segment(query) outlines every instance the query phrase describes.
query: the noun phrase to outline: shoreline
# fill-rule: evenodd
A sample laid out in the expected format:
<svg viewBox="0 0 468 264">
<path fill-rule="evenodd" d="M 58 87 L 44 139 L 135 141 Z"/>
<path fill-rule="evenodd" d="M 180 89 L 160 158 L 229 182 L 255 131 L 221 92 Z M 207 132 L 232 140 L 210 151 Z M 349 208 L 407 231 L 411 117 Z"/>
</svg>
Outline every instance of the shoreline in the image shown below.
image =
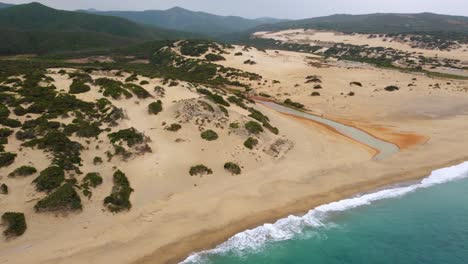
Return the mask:
<svg viewBox="0 0 468 264">
<path fill-rule="evenodd" d="M 208 230 L 204 230 L 192 235 L 187 236 L 176 242 L 171 243 L 157 249 L 150 254 L 140 258 L 132 263 L 137 264 L 162 263 L 178 263 L 184 260 L 192 254 L 213 248 L 227 240 L 234 235 L 243 231 L 257 227 L 266 223 L 271 223 L 291 215 L 303 215 L 315 207 L 348 198 L 356 195 L 370 192 L 390 186 L 423 179 L 428 176 L 435 170 L 452 166 L 459 164 L 468 160 L 468 156 L 444 162 L 435 164 L 388 175 L 383 175 L 379 178 L 347 185 L 337 188 L 330 192 L 317 194 L 298 199 L 276 209 L 266 210 L 244 219 L 228 223 L 219 228 Z"/>
</svg>

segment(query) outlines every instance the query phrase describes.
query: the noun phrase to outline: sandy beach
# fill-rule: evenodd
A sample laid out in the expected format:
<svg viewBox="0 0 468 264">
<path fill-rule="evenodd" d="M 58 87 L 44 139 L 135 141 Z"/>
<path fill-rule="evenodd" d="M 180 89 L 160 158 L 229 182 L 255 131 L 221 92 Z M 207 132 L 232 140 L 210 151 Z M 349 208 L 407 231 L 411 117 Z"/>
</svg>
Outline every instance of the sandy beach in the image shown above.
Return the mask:
<svg viewBox="0 0 468 264">
<path fill-rule="evenodd" d="M 0 245 L 0 263 L 178 263 L 192 253 L 214 247 L 238 232 L 294 214 L 302 214 L 319 205 L 391 185 L 424 178 L 433 170 L 468 160 L 467 145 L 468 82 L 464 80 L 435 79 L 425 76 L 369 67 L 342 67 L 308 54 L 269 50 L 265 52 L 254 49 L 247 51 L 237 45 L 219 64 L 260 74 L 263 80 L 250 82 L 254 92 L 268 94 L 271 100 L 282 102 L 288 98 L 305 106 L 304 111 L 357 128 L 375 137 L 397 145 L 401 151 L 382 160 L 374 160 L 375 150 L 321 124 L 280 113 L 259 103 L 254 106 L 269 117 L 272 124 L 280 129 L 279 136 L 264 132 L 260 137 L 260 146 L 251 151 L 241 147 L 247 134 L 228 128 L 230 122 L 248 120 L 244 109 L 236 106 L 230 107 L 228 120 L 205 124 L 202 129 L 211 128 L 219 132 L 221 141 L 207 142 L 200 138 L 200 127 L 193 118 L 183 124 L 187 112 L 184 108 L 203 98 L 188 84 L 181 81 L 178 86 L 170 87 L 158 79 L 138 78 L 150 82 L 144 86 L 155 97 L 142 100 L 131 99 L 111 101 L 117 106 L 125 109 L 127 117 L 117 128 L 134 127 L 153 139 L 149 144 L 154 152 L 124 162 L 116 159 L 100 166 L 105 182 L 90 200 L 83 199 L 84 211 L 67 216 L 51 214 L 33 214 L 32 202 L 40 198 L 30 186 L 31 179 L 22 179 L 8 182 L 12 189 L 29 186 L 0 199 L 0 206 L 6 210 L 23 210 L 28 217 L 28 231 L 21 237 Z M 128 212 L 116 215 L 103 210 L 102 201 L 112 188 L 111 177 L 115 167 L 124 170 L 135 190 L 131 197 L 133 208 Z M 83 153 L 83 172 L 96 169 L 91 160 L 110 148 L 102 134 L 99 139 L 88 144 L 78 138 L 87 148 Z M 32 163 L 40 170 L 47 166 L 47 158 L 40 150 L 26 149 L 21 152 L 18 165 Z M 202 162 L 214 170 L 213 175 L 191 177 L 188 173 L 189 167 Z M 71 82 L 68 77 L 57 74 L 59 69 L 50 69 L 50 75 L 58 89 L 67 89 Z M 147 115 L 147 104 L 155 98 L 163 100 L 164 111 L 156 117 Z M 222 164 L 232 159 L 243 166 L 242 174 L 234 176 L 222 169 Z M 83 100 L 92 101 L 101 97 L 96 86 L 91 91 L 77 96 Z M 163 127 L 174 122 L 182 122 L 182 129 L 176 134 L 166 131 Z M 314 89 L 314 83 L 306 83 L 307 76 L 316 75 L 320 80 L 321 89 Z M 278 141 L 287 142 L 280 150 L 272 155 L 271 145 Z M 152 91 L 154 86 L 164 86 L 166 97 L 160 97 Z M 390 85 L 399 86 L 399 91 L 388 92 L 384 88 Z M 19 143 L 12 138 L 8 148 L 19 148 Z M 93 73 L 93 78 L 109 76 L 109 72 Z M 0 168 L 1 175 L 7 175 L 12 168 Z M 243 64 L 248 59 L 255 61 L 255 65 Z M 222 117 L 221 111 L 215 111 L 216 120 Z M 360 82 L 362 87 L 352 86 L 350 82 Z M 310 96 L 313 91 L 319 91 L 321 96 Z M 243 56 L 233 56 L 237 52 L 242 52 Z"/>
</svg>

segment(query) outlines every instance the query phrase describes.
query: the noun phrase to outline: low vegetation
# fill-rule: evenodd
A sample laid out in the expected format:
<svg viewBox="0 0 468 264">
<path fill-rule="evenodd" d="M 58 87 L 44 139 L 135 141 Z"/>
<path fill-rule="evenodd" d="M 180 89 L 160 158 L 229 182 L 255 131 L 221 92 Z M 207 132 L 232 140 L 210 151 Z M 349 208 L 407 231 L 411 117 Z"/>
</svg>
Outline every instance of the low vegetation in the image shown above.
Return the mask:
<svg viewBox="0 0 468 264">
<path fill-rule="evenodd" d="M 254 121 L 250 121 L 245 124 L 245 129 L 251 134 L 258 134 L 264 131 L 261 125 L 258 123 Z"/>
<path fill-rule="evenodd" d="M 50 211 L 73 211 L 82 209 L 81 199 L 71 183 L 65 183 L 47 196 L 41 200 L 37 202 L 35 206 L 35 210 L 39 212 Z"/>
<path fill-rule="evenodd" d="M 211 53 L 210 53 L 205 56 L 205 58 L 209 61 L 222 61 L 227 60 L 222 56 L 217 54 Z"/>
<path fill-rule="evenodd" d="M 0 167 L 6 167 L 14 163 L 16 156 L 17 158 L 17 154 L 9 152 L 4 152 L 0 153 Z"/>
<path fill-rule="evenodd" d="M 284 102 L 285 105 L 300 109 L 304 108 L 304 105 L 300 103 L 292 101 L 292 100 L 288 98 L 288 100 L 287 98 Z"/>
<path fill-rule="evenodd" d="M 189 173 L 191 176 L 200 175 L 208 175 L 213 173 L 213 171 L 209 168 L 204 165 L 200 164 L 201 165 L 192 166 L 189 171 Z"/>
<path fill-rule="evenodd" d="M 37 191 L 51 191 L 56 188 L 60 186 L 64 181 L 65 179 L 65 175 L 63 169 L 58 166 L 52 166 L 47 168 L 40 172 L 39 176 L 32 182 L 35 183 Z"/>
<path fill-rule="evenodd" d="M 84 82 L 80 81 L 79 81 L 75 79 L 71 85 L 69 91 L 70 94 L 76 94 L 85 93 L 91 90 L 90 86 L 86 85 Z"/>
<path fill-rule="evenodd" d="M 201 133 L 201 138 L 206 140 L 208 141 L 212 141 L 217 140 L 219 136 L 218 135 L 215 131 L 211 130 L 206 130 Z"/>
<path fill-rule="evenodd" d="M 257 139 L 250 137 L 244 142 L 244 146 L 249 149 L 253 149 L 259 142 Z"/>
<path fill-rule="evenodd" d="M 11 177 L 15 177 L 20 176 L 24 177 L 25 176 L 29 176 L 34 174 L 37 172 L 36 168 L 35 168 L 31 166 L 22 166 L 16 169 L 7 176 Z"/>
<path fill-rule="evenodd" d="M 224 169 L 231 173 L 231 174 L 235 174 L 237 175 L 241 173 L 241 169 L 238 164 L 232 162 L 228 162 L 224 164 Z"/>
<path fill-rule="evenodd" d="M 133 127 L 128 129 L 123 129 L 113 133 L 108 134 L 108 136 L 112 144 L 115 144 L 120 142 L 124 142 L 130 147 L 134 146 L 135 145 L 143 143 L 145 138 L 143 134 L 139 132 L 134 128 Z"/>
<path fill-rule="evenodd" d="M 148 112 L 153 115 L 156 115 L 163 111 L 162 103 L 159 99 L 157 102 L 153 102 L 148 105 Z"/>
<path fill-rule="evenodd" d="M 128 210 L 131 208 L 130 195 L 134 191 L 131 187 L 129 182 L 125 174 L 122 171 L 118 170 L 113 174 L 113 179 L 114 185 L 112 189 L 111 194 L 104 199 L 104 205 L 112 212 L 120 212 L 124 210 Z"/>
<path fill-rule="evenodd" d="M 24 214 L 25 213 L 13 212 L 5 212 L 2 216 L 2 222 L 7 225 L 7 226 L 6 230 L 2 233 L 7 237 L 15 237 L 20 236 L 24 234 L 27 228 L 26 220 Z"/>
<path fill-rule="evenodd" d="M 9 189 L 7 185 L 5 184 L 1 184 L 0 187 L 0 194 L 7 195 L 9 193 Z"/>
<path fill-rule="evenodd" d="M 82 183 L 85 187 L 87 189 L 86 187 L 89 186 L 95 188 L 103 183 L 103 179 L 100 173 L 94 172 L 90 172 L 92 173 L 87 173 L 85 177 L 83 178 Z"/>
<path fill-rule="evenodd" d="M 170 125 L 165 128 L 165 129 L 169 131 L 176 132 L 182 128 L 182 126 L 180 124 L 174 123 Z"/>
<path fill-rule="evenodd" d="M 399 89 L 399 87 L 395 86 L 388 86 L 384 88 L 385 90 L 391 92 L 400 90 Z"/>
</svg>

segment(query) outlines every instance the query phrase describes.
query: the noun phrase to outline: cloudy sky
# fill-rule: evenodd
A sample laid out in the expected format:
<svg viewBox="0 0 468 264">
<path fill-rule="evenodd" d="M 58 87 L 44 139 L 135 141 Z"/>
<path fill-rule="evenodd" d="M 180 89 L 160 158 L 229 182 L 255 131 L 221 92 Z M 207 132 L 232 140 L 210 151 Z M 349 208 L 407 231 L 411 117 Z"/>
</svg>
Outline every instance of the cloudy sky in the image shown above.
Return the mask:
<svg viewBox="0 0 468 264">
<path fill-rule="evenodd" d="M 35 0 L 46 5 L 56 8 L 69 10 L 95 8 L 101 10 L 132 10 L 165 9 L 178 6 L 197 11 L 205 11 L 211 13 L 222 15 L 234 15 L 252 18 L 270 16 L 268 17 L 287 18 L 306 18 L 340 13 L 359 14 L 381 12 L 399 12 L 404 13 L 427 12 L 468 16 L 468 0 L 325 0 L 214 0 L 134 0 L 130 1 L 126 0 Z M 31 2 L 33 0 L 0 0 L 9 3 L 19 4 Z"/>
</svg>

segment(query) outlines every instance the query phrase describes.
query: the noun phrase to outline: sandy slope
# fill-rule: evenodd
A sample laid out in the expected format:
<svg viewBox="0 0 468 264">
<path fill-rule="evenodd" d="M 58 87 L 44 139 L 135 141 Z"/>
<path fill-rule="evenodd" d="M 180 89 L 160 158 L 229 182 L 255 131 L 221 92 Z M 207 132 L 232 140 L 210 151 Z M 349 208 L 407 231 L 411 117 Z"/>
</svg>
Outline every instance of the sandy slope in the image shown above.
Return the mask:
<svg viewBox="0 0 468 264">
<path fill-rule="evenodd" d="M 172 123 L 186 101 L 199 96 L 184 83 L 176 87 L 166 87 L 167 96 L 163 98 L 164 111 L 156 117 L 147 115 L 146 105 L 154 99 L 138 100 L 134 99 L 113 101 L 115 105 L 124 108 L 129 118 L 120 124 L 121 128 L 133 126 L 151 137 L 153 152 L 126 162 L 115 160 L 98 167 L 104 176 L 104 183 L 89 201 L 84 201 L 84 211 L 66 217 L 46 214 L 34 214 L 31 209 L 34 203 L 26 201 L 32 194 L 31 177 L 16 183 L 6 182 L 16 187 L 29 186 L 19 193 L 13 190 L 11 195 L 0 197 L 0 208 L 25 212 L 28 222 L 28 231 L 20 238 L 0 244 L 0 263 L 173 263 L 184 258 L 191 252 L 212 247 L 239 231 L 294 213 L 301 213 L 317 205 L 394 183 L 423 177 L 436 168 L 468 159 L 466 152 L 468 141 L 466 115 L 468 108 L 467 81 L 442 80 L 368 67 L 356 68 L 337 67 L 314 58 L 311 67 L 309 55 L 280 51 L 243 51 L 241 47 L 235 47 L 221 64 L 261 74 L 267 82 L 251 83 L 256 92 L 268 93 L 281 102 L 287 98 L 303 103 L 311 112 L 359 127 L 377 136 L 402 145 L 402 152 L 383 161 L 371 161 L 372 154 L 368 149 L 317 124 L 279 114 L 270 109 L 257 105 L 281 131 L 279 136 L 265 134 L 261 139 L 262 146 L 252 152 L 241 147 L 246 135 L 217 127 L 221 139 L 212 143 L 200 139 L 198 125 L 187 124 L 176 134 L 164 130 L 162 123 Z M 130 198 L 134 206 L 130 212 L 114 215 L 103 211 L 102 200 L 110 191 L 113 166 L 117 166 L 126 173 L 135 191 Z M 103 143 L 91 142 L 88 150 L 84 152 L 84 171 L 95 170 L 92 159 L 110 147 L 102 133 Z M 265 153 L 263 149 L 278 138 L 284 138 L 294 143 L 292 149 L 276 158 Z M 214 174 L 202 177 L 189 177 L 188 167 L 201 162 L 214 169 Z M 223 170 L 222 164 L 229 160 L 235 160 L 244 166 L 244 173 L 234 177 Z M 30 153 L 25 151 L 28 155 L 22 162 L 32 162 L 39 168 L 48 164 L 42 153 Z M 312 83 L 305 84 L 305 78 L 310 75 L 320 75 L 323 89 L 315 90 Z M 245 113 L 238 107 L 231 107 L 229 121 L 245 120 Z M 53 74 L 57 87 L 66 89 L 70 81 L 65 77 Z M 97 99 L 100 95 L 94 91 L 79 96 L 85 100 Z M 382 89 L 388 85 L 398 85 L 401 89 L 395 92 L 387 92 Z M 155 85 L 161 85 L 160 80 L 154 79 L 145 88 L 150 92 Z M 360 81 L 364 87 L 349 86 L 351 81 Z M 247 65 L 242 62 L 248 59 L 256 61 L 257 65 Z M 322 96 L 310 97 L 311 91 L 319 91 Z M 0 169 L 1 175 L 6 175 L 12 168 Z M 235 51 L 242 51 L 243 56 L 233 56 Z M 345 96 L 351 91 L 355 92 L 355 96 Z M 433 89 L 437 82 L 441 89 Z M 273 79 L 281 82 L 273 85 Z M 184 140 L 175 144 L 177 138 Z"/>
</svg>

